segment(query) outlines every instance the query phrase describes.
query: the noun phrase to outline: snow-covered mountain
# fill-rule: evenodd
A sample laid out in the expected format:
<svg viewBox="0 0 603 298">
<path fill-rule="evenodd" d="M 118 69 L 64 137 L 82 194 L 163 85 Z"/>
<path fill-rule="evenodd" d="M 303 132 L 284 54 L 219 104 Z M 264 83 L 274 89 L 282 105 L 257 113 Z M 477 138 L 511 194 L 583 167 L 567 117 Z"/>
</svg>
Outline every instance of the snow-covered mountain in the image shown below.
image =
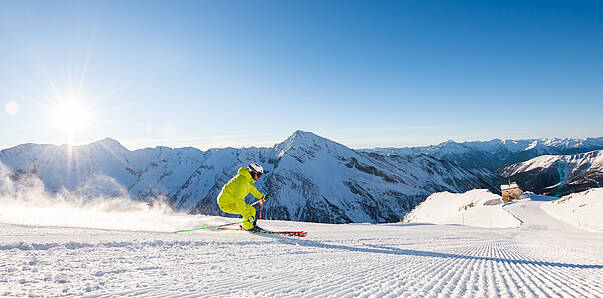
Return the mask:
<svg viewBox="0 0 603 298">
<path fill-rule="evenodd" d="M 115 140 L 108 138 L 87 145 L 70 147 L 66 145 L 57 146 L 51 145 L 26 144 L 0 151 L 0 162 L 11 168 L 18 173 L 31 173 L 37 175 L 43 181 L 47 191 L 54 192 L 65 190 L 91 197 L 101 196 L 114 196 L 128 194 L 133 197 L 140 199 L 162 195 L 169 196 L 173 194 L 197 168 L 206 157 L 205 153 L 197 149 L 191 148 L 182 148 L 174 149 L 163 147 L 150 148 L 133 151 L 128 150 Z"/>
<path fill-rule="evenodd" d="M 485 189 L 477 189 L 462 193 L 453 193 L 445 192 L 435 193 L 429 196 L 426 200 L 416 207 L 403 218 L 403 222 L 414 223 L 457 224 L 479 227 L 502 228 L 517 227 L 522 223 L 503 208 L 503 202 L 501 196 L 492 193 Z"/>
<path fill-rule="evenodd" d="M 514 164 L 506 167 L 501 170 L 501 175 L 517 182 L 522 189 L 540 193 L 556 195 L 565 195 L 571 193 L 583 191 L 592 188 L 598 188 L 603 181 L 603 150 L 598 150 L 585 153 L 570 155 L 545 155 L 534 158 L 524 162 Z"/>
<path fill-rule="evenodd" d="M 212 154 L 222 163 L 208 161 L 199 168 L 173 198 L 174 206 L 185 209 L 191 207 L 193 211 L 205 214 L 220 214 L 215 203 L 215 199 L 222 186 L 235 172 L 240 165 L 256 160 L 265 166 L 266 173 L 258 183 L 257 187 L 276 199 L 264 205 L 265 218 L 334 223 L 375 221 L 378 203 L 380 221 L 398 221 L 404 214 L 434 191 L 449 191 L 456 192 L 469 190 L 481 186 L 495 190 L 499 181 L 496 175 L 485 169 L 466 169 L 450 162 L 440 161 L 425 155 L 415 157 L 385 156 L 374 153 L 359 152 L 332 141 L 307 132 L 297 131 L 285 141 L 271 148 L 230 149 Z"/>
<path fill-rule="evenodd" d="M 0 151 L 0 161 L 17 173 L 30 173 L 39 176 L 48 191 L 57 192 L 63 189 L 90 197 L 127 195 L 142 200 L 165 196 L 175 209 L 204 214 L 221 214 L 214 200 L 223 185 L 236 173 L 238 168 L 252 162 L 260 162 L 267 171 L 255 186 L 273 198 L 263 208 L 265 218 L 335 223 L 375 221 L 378 206 L 380 221 L 396 221 L 430 194 L 439 191 L 462 192 L 475 188 L 488 188 L 496 192 L 501 178 L 486 169 L 469 169 L 425 155 L 411 156 L 384 155 L 353 150 L 332 141 L 307 132 L 297 131 L 286 140 L 272 148 L 213 149 L 206 151 L 189 148 L 174 149 L 161 147 L 129 151 L 114 140 L 107 139 L 87 145 L 77 147 L 26 144 Z"/>
<path fill-rule="evenodd" d="M 540 139 L 512 140 L 504 140 L 496 139 L 488 141 L 479 141 L 458 143 L 451 140 L 437 145 L 426 146 L 422 147 L 400 148 L 382 148 L 362 150 L 369 152 L 376 152 L 387 155 L 415 155 L 425 154 L 441 160 L 451 161 L 466 167 L 482 167 L 494 170 L 512 164 L 525 161 L 538 156 L 545 155 L 563 155 L 583 153 L 595 150 L 603 150 L 603 137 L 599 138 L 574 139 L 564 138 Z"/>
</svg>

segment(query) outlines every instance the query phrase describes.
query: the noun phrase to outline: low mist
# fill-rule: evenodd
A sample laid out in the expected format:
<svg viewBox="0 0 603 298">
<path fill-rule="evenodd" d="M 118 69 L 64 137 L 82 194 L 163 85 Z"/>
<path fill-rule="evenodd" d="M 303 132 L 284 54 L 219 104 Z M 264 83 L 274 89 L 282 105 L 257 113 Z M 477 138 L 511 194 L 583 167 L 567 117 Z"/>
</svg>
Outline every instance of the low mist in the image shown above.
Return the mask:
<svg viewBox="0 0 603 298">
<path fill-rule="evenodd" d="M 7 167 L 0 163 L 0 223 L 25 225 L 75 227 L 137 231 L 172 232 L 179 229 L 190 228 L 224 222 L 222 218 L 198 215 L 191 215 L 174 212 L 165 201 L 162 197 L 150 199 L 148 203 L 132 200 L 125 189 L 109 177 L 98 175 L 94 177 L 75 191 L 62 190 L 55 193 L 46 192 L 43 182 L 35 175 L 24 173 L 14 173 Z M 106 197 L 98 190 L 99 186 L 104 188 L 112 187 L 111 197 Z"/>
</svg>

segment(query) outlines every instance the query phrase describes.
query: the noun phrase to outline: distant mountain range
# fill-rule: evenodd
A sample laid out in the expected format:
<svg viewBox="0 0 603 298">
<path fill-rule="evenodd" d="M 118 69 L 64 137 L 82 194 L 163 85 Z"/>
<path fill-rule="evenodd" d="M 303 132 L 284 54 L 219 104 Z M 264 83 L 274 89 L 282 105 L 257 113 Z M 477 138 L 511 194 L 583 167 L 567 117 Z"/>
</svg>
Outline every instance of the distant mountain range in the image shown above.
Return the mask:
<svg viewBox="0 0 603 298">
<path fill-rule="evenodd" d="M 374 152 L 386 155 L 415 156 L 423 154 L 431 156 L 440 160 L 444 160 L 454 162 L 465 167 L 487 168 L 493 170 L 497 170 L 515 163 L 526 161 L 538 156 L 545 155 L 567 155 L 583 153 L 595 150 L 603 150 L 603 137 L 597 138 L 575 139 L 562 138 L 544 139 L 509 140 L 504 140 L 496 139 L 489 141 L 478 141 L 458 143 L 451 140 L 437 145 L 426 146 L 422 147 L 365 149 L 364 152 Z"/>
<path fill-rule="evenodd" d="M 40 177 L 48 191 L 57 192 L 64 189 L 87 197 L 128 195 L 136 199 L 145 200 L 164 195 L 176 210 L 207 214 L 222 214 L 214 201 L 222 186 L 237 173 L 238 168 L 252 162 L 260 162 L 267 172 L 256 185 L 260 190 L 269 194 L 272 198 L 263 208 L 265 218 L 334 223 L 375 221 L 378 204 L 380 221 L 396 221 L 434 191 L 462 192 L 475 188 L 487 188 L 497 192 L 501 177 L 486 169 L 469 169 L 448 161 L 441 161 L 427 155 L 413 156 L 389 156 L 355 150 L 308 132 L 297 131 L 284 141 L 271 148 L 213 149 L 206 151 L 190 148 L 175 149 L 160 147 L 129 151 L 113 139 L 106 139 L 87 145 L 70 148 L 65 146 L 26 144 L 0 151 L 0 161 L 18 174 L 32 174 Z"/>
<path fill-rule="evenodd" d="M 502 172 L 494 170 L 544 154 L 589 151 L 595 148 L 603 148 L 603 138 L 578 140 L 566 139 L 472 142 L 458 143 L 451 141 L 427 147 L 356 150 L 308 132 L 296 131 L 289 138 L 271 148 L 228 148 L 203 151 L 193 148 L 178 148 L 158 147 L 130 151 L 115 140 L 109 138 L 87 145 L 74 147 L 49 145 L 25 144 L 0 151 L 0 162 L 14 171 L 15 175 L 35 175 L 41 179 L 47 191 L 54 193 L 65 190 L 88 198 L 126 196 L 139 200 L 148 201 L 163 196 L 175 210 L 214 215 L 223 214 L 214 202 L 222 186 L 237 173 L 238 168 L 253 162 L 260 162 L 267 171 L 255 186 L 273 198 L 263 208 L 263 218 L 332 223 L 357 222 L 375 222 L 378 206 L 380 221 L 397 221 L 432 193 L 445 191 L 458 193 L 477 188 L 485 188 L 500 194 L 500 184 L 510 177 L 530 188 L 544 187 L 544 183 L 530 181 L 550 181 L 539 177 L 539 171 L 529 172 L 530 167 L 503 168 Z M 591 179 L 599 173 L 579 171 L 584 179 Z M 576 175 L 558 175 L 572 184 Z"/>
</svg>

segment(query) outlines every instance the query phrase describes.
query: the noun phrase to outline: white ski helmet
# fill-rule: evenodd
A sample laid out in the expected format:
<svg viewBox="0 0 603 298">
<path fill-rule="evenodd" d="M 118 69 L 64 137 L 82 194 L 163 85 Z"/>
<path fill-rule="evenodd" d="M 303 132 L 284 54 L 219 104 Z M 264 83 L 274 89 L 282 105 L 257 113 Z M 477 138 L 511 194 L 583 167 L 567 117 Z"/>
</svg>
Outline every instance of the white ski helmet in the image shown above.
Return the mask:
<svg viewBox="0 0 603 298">
<path fill-rule="evenodd" d="M 260 177 L 263 173 L 263 167 L 257 163 L 252 163 L 247 166 L 247 167 L 250 173 L 250 174 L 254 175 L 256 173 L 260 175 Z"/>
</svg>

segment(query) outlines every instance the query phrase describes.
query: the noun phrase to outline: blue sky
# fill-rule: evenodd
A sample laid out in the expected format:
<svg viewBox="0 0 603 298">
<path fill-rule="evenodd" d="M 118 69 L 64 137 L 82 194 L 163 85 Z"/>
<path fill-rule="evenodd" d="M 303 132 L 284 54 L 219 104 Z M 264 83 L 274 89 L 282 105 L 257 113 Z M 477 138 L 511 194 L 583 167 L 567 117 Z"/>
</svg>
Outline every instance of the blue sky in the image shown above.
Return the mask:
<svg viewBox="0 0 603 298">
<path fill-rule="evenodd" d="M 273 146 L 298 129 L 310 131 L 354 148 L 425 145 L 453 139 L 457 141 L 551 137 L 603 137 L 603 5 L 598 2 L 564 1 L 360 1 L 19 1 L 1 4 L 0 27 L 0 149 L 23 143 L 81 144 L 112 136 L 131 149 L 155 145 L 209 147 Z M 59 112 L 66 105 L 77 105 L 82 108 Z M 57 113 L 71 120 L 59 125 Z"/>
</svg>

